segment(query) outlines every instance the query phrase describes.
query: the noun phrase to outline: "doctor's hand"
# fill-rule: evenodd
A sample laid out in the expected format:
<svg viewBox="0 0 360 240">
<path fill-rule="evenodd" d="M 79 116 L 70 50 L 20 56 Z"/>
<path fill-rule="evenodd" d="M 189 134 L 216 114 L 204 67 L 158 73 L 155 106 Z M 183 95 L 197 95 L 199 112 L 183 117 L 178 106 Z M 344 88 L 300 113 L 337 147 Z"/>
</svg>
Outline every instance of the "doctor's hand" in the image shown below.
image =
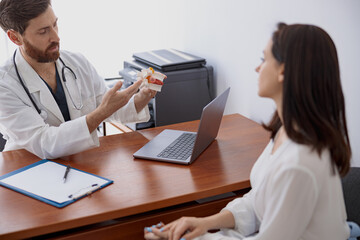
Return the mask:
<svg viewBox="0 0 360 240">
<path fill-rule="evenodd" d="M 146 106 L 153 97 L 155 97 L 155 96 L 157 92 L 146 87 L 144 87 L 135 95 L 134 100 L 136 111 L 139 112 Z"/>
<path fill-rule="evenodd" d="M 109 117 L 111 115 L 116 111 L 122 107 L 126 105 L 131 98 L 138 90 L 142 82 L 141 81 L 137 81 L 126 89 L 119 91 L 121 89 L 122 83 L 123 82 L 119 81 L 105 94 L 99 107 L 103 109 L 106 116 L 105 118 Z"/>
<path fill-rule="evenodd" d="M 110 116 L 116 111 L 127 104 L 131 98 L 138 90 L 142 82 L 143 81 L 137 81 L 127 88 L 123 90 L 119 91 L 122 85 L 122 81 L 118 81 L 110 90 L 108 90 L 105 94 L 100 105 L 92 112 L 87 115 L 86 118 L 87 123 L 90 133 L 96 129 L 101 123 L 103 121 Z"/>
</svg>

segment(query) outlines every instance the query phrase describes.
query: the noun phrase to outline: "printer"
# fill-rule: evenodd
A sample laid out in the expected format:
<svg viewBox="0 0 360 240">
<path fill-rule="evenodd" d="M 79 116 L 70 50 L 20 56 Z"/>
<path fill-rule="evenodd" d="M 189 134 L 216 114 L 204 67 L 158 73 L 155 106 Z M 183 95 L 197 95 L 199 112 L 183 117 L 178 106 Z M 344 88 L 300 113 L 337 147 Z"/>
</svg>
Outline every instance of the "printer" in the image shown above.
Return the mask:
<svg viewBox="0 0 360 240">
<path fill-rule="evenodd" d="M 137 73 L 144 69 L 151 67 L 156 71 L 160 72 L 167 75 L 161 90 L 149 103 L 149 107 L 151 118 L 148 123 L 138 123 L 134 125 L 127 125 L 134 130 L 137 130 L 151 127 L 160 126 L 200 119 L 203 108 L 215 97 L 213 83 L 213 68 L 206 64 L 206 60 L 202 58 L 183 52 L 173 49 L 163 49 L 138 53 L 133 54 L 133 59 L 128 61 L 124 61 L 124 68 L 119 73 L 123 78 L 125 87 L 129 86 L 136 81 Z"/>
</svg>

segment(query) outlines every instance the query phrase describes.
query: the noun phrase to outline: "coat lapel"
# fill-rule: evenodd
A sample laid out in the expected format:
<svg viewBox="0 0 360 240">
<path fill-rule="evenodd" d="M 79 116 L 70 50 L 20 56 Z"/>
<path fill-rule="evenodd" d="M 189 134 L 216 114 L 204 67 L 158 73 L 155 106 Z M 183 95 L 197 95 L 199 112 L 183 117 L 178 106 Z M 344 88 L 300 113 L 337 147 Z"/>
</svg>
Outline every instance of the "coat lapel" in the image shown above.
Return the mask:
<svg viewBox="0 0 360 240">
<path fill-rule="evenodd" d="M 60 122 L 64 122 L 64 119 L 60 110 L 54 98 L 46 85 L 40 77 L 34 70 L 26 61 L 21 54 L 20 50 L 17 50 L 16 57 L 16 61 L 19 72 L 20 75 L 28 89 L 31 94 L 36 97 L 38 101 L 42 106 L 38 106 L 41 108 L 46 108 L 46 110 L 52 113 Z"/>
</svg>

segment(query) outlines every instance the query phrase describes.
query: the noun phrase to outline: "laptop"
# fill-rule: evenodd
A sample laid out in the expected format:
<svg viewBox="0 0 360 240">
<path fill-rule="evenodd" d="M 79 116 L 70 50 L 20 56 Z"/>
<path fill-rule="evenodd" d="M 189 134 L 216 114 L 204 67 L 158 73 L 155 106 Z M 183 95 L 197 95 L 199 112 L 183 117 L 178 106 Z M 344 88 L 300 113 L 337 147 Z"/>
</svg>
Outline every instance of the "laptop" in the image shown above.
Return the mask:
<svg viewBox="0 0 360 240">
<path fill-rule="evenodd" d="M 217 136 L 227 100 L 230 91 L 230 87 L 204 107 L 202 113 L 197 133 L 191 132 L 167 129 L 164 130 L 136 152 L 132 156 L 136 158 L 168 162 L 187 165 L 192 163 L 214 140 Z M 185 151 L 177 149 L 179 147 L 186 150 Z"/>
<path fill-rule="evenodd" d="M 136 53 L 133 54 L 134 59 L 140 62 L 147 64 L 147 65 L 160 70 L 164 72 L 170 71 L 181 70 L 185 69 L 203 67 L 206 63 L 206 59 L 199 57 L 183 52 L 173 49 L 162 49 L 160 50 L 156 50 L 144 52 Z"/>
</svg>

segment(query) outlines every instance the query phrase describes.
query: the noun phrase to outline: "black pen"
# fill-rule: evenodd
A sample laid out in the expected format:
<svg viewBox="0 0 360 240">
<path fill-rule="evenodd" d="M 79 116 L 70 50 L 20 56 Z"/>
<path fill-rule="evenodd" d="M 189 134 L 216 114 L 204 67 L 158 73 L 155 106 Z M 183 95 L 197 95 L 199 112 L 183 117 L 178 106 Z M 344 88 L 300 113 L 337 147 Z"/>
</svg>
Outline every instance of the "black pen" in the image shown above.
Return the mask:
<svg viewBox="0 0 360 240">
<path fill-rule="evenodd" d="M 65 173 L 63 178 L 64 184 L 66 180 L 66 179 L 71 167 L 69 166 L 71 165 L 67 165 Z"/>
</svg>

